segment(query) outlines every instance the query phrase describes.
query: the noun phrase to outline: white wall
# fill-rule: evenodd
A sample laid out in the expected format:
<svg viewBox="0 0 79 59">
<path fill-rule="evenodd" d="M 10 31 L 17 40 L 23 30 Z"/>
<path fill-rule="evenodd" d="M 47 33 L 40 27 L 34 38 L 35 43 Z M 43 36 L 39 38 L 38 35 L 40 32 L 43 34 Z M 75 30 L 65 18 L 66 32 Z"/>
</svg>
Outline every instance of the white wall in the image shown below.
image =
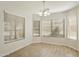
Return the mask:
<svg viewBox="0 0 79 59">
<path fill-rule="evenodd" d="M 31 12 L 27 10 L 25 12 L 23 9 L 19 8 L 20 7 L 16 5 L 18 4 L 14 5 L 16 4 L 7 5 L 9 4 L 7 3 L 4 4 L 0 4 L 0 56 L 4 56 L 9 54 L 17 50 L 26 46 L 31 43 L 32 39 L 32 16 Z M 21 16 L 25 17 L 25 39 L 17 41 L 10 43 L 5 44 L 4 37 L 4 8 L 6 12 L 19 16 Z"/>
</svg>

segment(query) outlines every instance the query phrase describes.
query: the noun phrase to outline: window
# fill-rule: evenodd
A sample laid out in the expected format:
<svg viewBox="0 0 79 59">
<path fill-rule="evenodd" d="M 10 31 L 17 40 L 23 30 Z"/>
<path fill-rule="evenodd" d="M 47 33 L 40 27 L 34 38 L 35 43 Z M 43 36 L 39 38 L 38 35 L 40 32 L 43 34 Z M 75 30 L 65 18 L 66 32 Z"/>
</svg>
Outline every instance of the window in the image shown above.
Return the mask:
<svg viewBox="0 0 79 59">
<path fill-rule="evenodd" d="M 76 40 L 77 38 L 77 23 L 76 14 L 76 10 L 74 9 L 70 11 L 69 11 L 67 15 L 68 27 L 67 25 L 68 31 L 68 37 L 69 39 L 73 39 Z"/>
<path fill-rule="evenodd" d="M 25 32 L 24 28 L 25 29 L 24 25 L 25 25 L 24 21 L 25 23 L 25 18 L 23 17 L 12 15 L 8 13 L 4 12 L 4 16 L 5 14 L 4 19 L 4 39 L 6 42 L 10 42 L 16 40 L 24 39 L 25 35 L 24 30 Z"/>
<path fill-rule="evenodd" d="M 59 15 L 58 14 L 54 15 L 54 17 L 51 18 L 48 18 L 48 17 L 44 17 L 42 21 L 42 36 L 50 36 L 50 37 L 64 37 L 64 34 L 66 34 L 64 33 L 64 17 L 63 17 L 63 14 L 62 17 Z M 56 16 L 57 15 L 57 16 Z"/>
<path fill-rule="evenodd" d="M 47 20 L 46 19 L 42 20 L 42 36 L 51 36 L 51 20 Z"/>
<path fill-rule="evenodd" d="M 40 16 L 36 15 L 38 14 L 33 14 L 33 36 L 36 37 L 40 37 Z"/>
<path fill-rule="evenodd" d="M 51 33 L 51 36 L 56 37 L 64 37 L 64 19 L 62 19 L 58 18 L 60 19 L 55 19 L 51 20 L 52 29 L 51 27 L 52 30 Z"/>
<path fill-rule="evenodd" d="M 17 17 L 18 20 L 16 20 L 16 28 L 15 26 L 16 30 L 15 28 L 16 32 L 15 31 L 16 35 L 16 39 L 20 39 L 25 37 L 24 36 L 25 31 L 24 28 L 25 30 L 24 25 L 25 27 L 24 23 L 25 25 L 24 20 L 22 17 Z"/>
<path fill-rule="evenodd" d="M 40 35 L 40 21 L 33 21 L 33 36 L 35 36 L 39 37 Z"/>
<path fill-rule="evenodd" d="M 44 37 L 47 37 L 45 36 L 50 37 L 64 37 L 64 33 L 65 35 L 64 30 L 65 32 L 64 28 L 65 26 L 64 25 L 65 21 L 64 23 L 65 19 L 64 21 L 64 16 L 60 14 L 56 14 L 56 15 L 53 16 L 55 17 L 51 17 L 47 16 L 49 17 L 46 16 L 42 18 L 42 17 L 36 15 L 32 15 L 34 16 L 33 19 L 33 35 L 36 36 L 40 36 L 40 35 Z M 41 35 L 40 33 L 41 30 Z M 41 23 L 41 27 L 40 25 Z M 51 15 L 50 14 L 50 16 L 51 16 Z M 41 29 L 40 30 L 40 28 L 41 28 Z"/>
</svg>

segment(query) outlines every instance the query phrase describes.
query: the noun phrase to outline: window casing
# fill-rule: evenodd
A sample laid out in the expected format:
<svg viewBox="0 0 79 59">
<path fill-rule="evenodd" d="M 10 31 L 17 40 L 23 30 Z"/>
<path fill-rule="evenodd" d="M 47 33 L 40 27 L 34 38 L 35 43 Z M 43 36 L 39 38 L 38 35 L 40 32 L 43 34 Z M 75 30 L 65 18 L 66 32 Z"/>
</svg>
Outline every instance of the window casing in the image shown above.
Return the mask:
<svg viewBox="0 0 79 59">
<path fill-rule="evenodd" d="M 26 38 L 25 37 L 25 18 L 23 17 L 13 15 L 6 12 L 4 12 L 4 39 L 6 42 L 10 42 L 22 39 Z"/>
</svg>

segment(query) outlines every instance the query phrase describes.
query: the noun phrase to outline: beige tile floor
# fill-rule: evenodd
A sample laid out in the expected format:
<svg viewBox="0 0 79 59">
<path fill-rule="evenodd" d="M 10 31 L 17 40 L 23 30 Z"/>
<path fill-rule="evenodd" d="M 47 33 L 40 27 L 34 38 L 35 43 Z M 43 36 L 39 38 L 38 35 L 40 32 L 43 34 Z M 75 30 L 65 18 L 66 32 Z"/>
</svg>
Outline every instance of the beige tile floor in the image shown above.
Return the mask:
<svg viewBox="0 0 79 59">
<path fill-rule="evenodd" d="M 70 57 L 75 57 L 79 56 L 79 52 L 71 48 L 65 46 L 55 45 L 44 43 L 34 43 L 32 44 L 31 44 L 28 46 L 15 52 L 11 54 L 6 56 L 7 57 L 67 57 L 65 56 Z"/>
</svg>

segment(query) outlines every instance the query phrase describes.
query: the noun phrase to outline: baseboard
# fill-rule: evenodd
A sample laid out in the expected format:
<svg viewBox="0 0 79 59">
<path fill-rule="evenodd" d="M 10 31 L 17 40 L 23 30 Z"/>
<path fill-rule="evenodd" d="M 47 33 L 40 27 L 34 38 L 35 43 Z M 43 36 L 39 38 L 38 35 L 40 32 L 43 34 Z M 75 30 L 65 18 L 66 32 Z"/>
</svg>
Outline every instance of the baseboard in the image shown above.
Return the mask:
<svg viewBox="0 0 79 59">
<path fill-rule="evenodd" d="M 42 41 L 36 41 L 38 42 L 34 41 L 36 42 L 33 41 L 32 43 L 46 43 L 50 44 L 59 45 L 65 46 L 73 49 L 79 52 L 79 50 L 76 48 L 75 48 L 72 46 L 64 44 L 52 43 L 54 42 L 50 43 L 52 42 Z"/>
</svg>

